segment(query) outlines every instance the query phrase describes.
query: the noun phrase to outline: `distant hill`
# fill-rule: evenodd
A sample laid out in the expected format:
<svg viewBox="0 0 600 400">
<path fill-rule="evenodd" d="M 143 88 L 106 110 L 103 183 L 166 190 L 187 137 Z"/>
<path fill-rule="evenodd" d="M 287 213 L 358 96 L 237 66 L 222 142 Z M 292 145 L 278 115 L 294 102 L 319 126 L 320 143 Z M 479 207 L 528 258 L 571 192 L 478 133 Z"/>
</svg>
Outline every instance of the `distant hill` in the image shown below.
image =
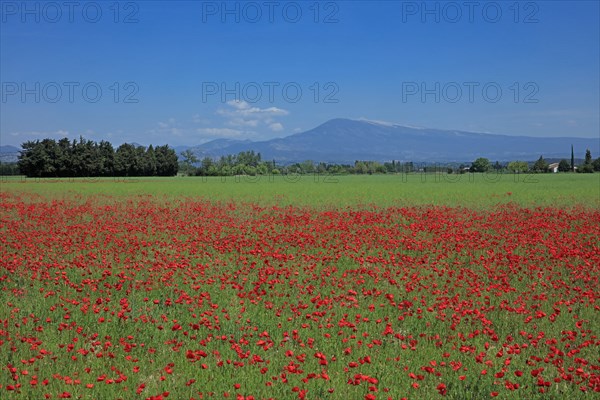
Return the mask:
<svg viewBox="0 0 600 400">
<path fill-rule="evenodd" d="M 206 156 L 212 156 L 216 153 L 221 154 L 221 150 L 230 148 L 238 146 L 245 147 L 249 146 L 251 148 L 254 142 L 247 140 L 221 139 L 215 139 L 199 146 L 189 147 L 196 155 L 201 157 Z M 224 153 L 227 154 L 232 154 L 230 153 Z"/>
<path fill-rule="evenodd" d="M 8 145 L 2 145 L 4 146 L 0 146 L 0 154 L 11 153 L 19 152 L 20 150 L 21 149 L 14 146 Z"/>
<path fill-rule="evenodd" d="M 569 137 L 544 137 L 514 136 L 460 131 L 410 127 L 394 124 L 364 120 L 340 119 L 330 120 L 310 130 L 285 137 L 253 142 L 249 140 L 217 139 L 198 146 L 178 146 L 174 147 L 178 155 L 190 148 L 199 159 L 206 157 L 216 158 L 225 155 L 252 150 L 260 152 L 263 160 L 273 160 L 285 164 L 310 160 L 317 162 L 342 163 L 353 164 L 355 160 L 433 162 L 448 163 L 470 162 L 479 157 L 485 157 L 493 161 L 536 161 L 541 154 L 548 162 L 563 159 L 570 160 L 571 145 L 574 146 L 577 158 L 581 158 L 587 148 L 591 149 L 593 158 L 599 157 L 600 139 Z M 0 162 L 16 162 L 20 149 L 13 146 L 0 146 Z"/>
<path fill-rule="evenodd" d="M 274 159 L 282 163 L 309 160 L 319 162 L 352 163 L 356 160 L 434 162 L 456 162 L 471 161 L 478 157 L 486 157 L 493 161 L 536 160 L 541 154 L 545 158 L 570 159 L 571 144 L 579 154 L 590 148 L 595 158 L 599 156 L 593 152 L 600 147 L 600 140 L 594 139 L 566 137 L 541 137 L 515 136 L 448 130 L 409 127 L 405 126 L 364 120 L 332 119 L 313 129 L 281 138 L 255 142 L 220 139 L 191 148 L 198 157 L 206 156 L 215 157 L 251 150 L 261 153 L 263 159 Z"/>
<path fill-rule="evenodd" d="M 14 162 L 18 161 L 18 157 L 20 149 L 14 146 L 8 145 L 2 145 L 4 146 L 0 146 L 0 162 Z"/>
</svg>

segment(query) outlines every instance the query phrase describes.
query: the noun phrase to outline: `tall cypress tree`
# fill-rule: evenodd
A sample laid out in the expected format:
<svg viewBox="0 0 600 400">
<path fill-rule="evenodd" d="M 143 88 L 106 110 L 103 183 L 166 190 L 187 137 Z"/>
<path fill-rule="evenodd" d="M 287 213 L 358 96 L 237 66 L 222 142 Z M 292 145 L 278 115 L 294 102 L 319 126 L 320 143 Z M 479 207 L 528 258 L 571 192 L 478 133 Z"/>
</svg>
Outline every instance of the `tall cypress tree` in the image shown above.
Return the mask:
<svg viewBox="0 0 600 400">
<path fill-rule="evenodd" d="M 571 147 L 571 170 L 574 171 L 575 169 L 574 159 L 574 155 L 573 144 Z"/>
</svg>

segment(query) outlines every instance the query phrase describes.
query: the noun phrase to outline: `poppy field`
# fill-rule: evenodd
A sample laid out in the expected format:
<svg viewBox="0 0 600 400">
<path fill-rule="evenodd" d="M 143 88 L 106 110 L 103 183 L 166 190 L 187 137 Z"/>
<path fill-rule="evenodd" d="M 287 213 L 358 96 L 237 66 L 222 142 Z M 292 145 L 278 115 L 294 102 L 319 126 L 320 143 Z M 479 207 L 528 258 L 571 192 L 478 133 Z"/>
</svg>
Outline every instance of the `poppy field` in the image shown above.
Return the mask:
<svg viewBox="0 0 600 400">
<path fill-rule="evenodd" d="M 486 399 L 573 399 L 598 398 L 600 391 L 600 209 L 593 207 L 522 206 L 503 196 L 503 203 L 480 208 L 455 205 L 343 205 L 327 207 L 256 202 L 251 199 L 234 200 L 140 194 L 123 196 L 70 194 L 58 198 L 22 191 L 1 191 L 0 198 L 0 399 L 210 399 Z"/>
</svg>

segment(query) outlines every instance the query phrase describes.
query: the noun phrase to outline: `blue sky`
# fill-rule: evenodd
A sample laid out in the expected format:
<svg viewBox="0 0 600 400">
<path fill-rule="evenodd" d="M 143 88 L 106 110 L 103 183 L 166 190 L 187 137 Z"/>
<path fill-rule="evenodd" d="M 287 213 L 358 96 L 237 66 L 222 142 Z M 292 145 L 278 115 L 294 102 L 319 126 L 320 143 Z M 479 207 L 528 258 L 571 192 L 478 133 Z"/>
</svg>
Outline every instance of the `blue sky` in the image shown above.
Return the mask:
<svg viewBox="0 0 600 400">
<path fill-rule="evenodd" d="M 0 70 L 1 92 L 0 145 L 18 145 L 27 140 L 68 137 L 145 144 L 195 145 L 217 138 L 262 140 L 308 130 L 332 118 L 363 118 L 415 126 L 517 135 L 599 137 L 600 128 L 600 10 L 598 1 L 502 2 L 416 2 L 348 2 L 344 1 L 270 2 L 78 2 L 71 9 L 62 2 L 1 1 Z"/>
</svg>

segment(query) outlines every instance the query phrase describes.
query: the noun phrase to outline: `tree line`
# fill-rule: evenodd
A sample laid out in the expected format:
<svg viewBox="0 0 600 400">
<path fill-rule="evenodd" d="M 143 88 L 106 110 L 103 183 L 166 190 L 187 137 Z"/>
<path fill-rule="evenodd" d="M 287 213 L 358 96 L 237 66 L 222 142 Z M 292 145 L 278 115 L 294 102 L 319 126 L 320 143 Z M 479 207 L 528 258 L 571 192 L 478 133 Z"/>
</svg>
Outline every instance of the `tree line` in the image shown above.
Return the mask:
<svg viewBox="0 0 600 400">
<path fill-rule="evenodd" d="M 588 148 L 586 151 L 584 162 L 578 166 L 575 164 L 575 160 L 572 152 L 571 158 L 570 162 L 565 159 L 561 159 L 558 163 L 557 168 L 558 172 L 568 172 L 591 173 L 596 171 L 600 171 L 600 157 L 594 160 L 592 158 L 591 152 Z M 532 164 L 524 161 L 515 161 L 509 162 L 506 166 L 506 170 L 513 173 L 523 173 L 527 172 L 540 173 L 550 172 L 550 164 L 541 155 L 539 159 Z M 490 161 L 485 158 L 479 158 L 473 162 L 470 168 L 470 172 L 486 172 L 492 169 Z"/>
<path fill-rule="evenodd" d="M 307 161 L 285 165 L 279 164 L 274 160 L 263 160 L 260 152 L 248 151 L 241 152 L 236 155 L 226 155 L 216 159 L 205 157 L 199 160 L 190 149 L 182 153 L 183 160 L 180 164 L 180 172 L 186 175 L 207 176 L 264 175 L 311 174 L 315 173 L 322 174 L 363 174 L 411 172 L 415 171 L 414 163 L 410 162 L 401 163 L 394 161 L 382 163 L 375 161 L 357 161 L 353 164 L 341 164 Z"/>
<path fill-rule="evenodd" d="M 78 141 L 65 138 L 59 140 L 47 139 L 26 142 L 21 145 L 22 149 L 18 158 L 17 166 L 20 173 L 29 177 L 94 177 L 117 176 L 175 176 L 178 171 L 178 158 L 175 151 L 166 145 L 154 147 L 151 145 L 147 147 L 125 143 L 121 145 L 115 150 L 111 143 L 103 140 L 98 143 L 94 141 L 84 139 L 80 137 Z"/>
<path fill-rule="evenodd" d="M 104 141 L 98 143 L 80 138 L 72 142 L 65 138 L 58 141 L 47 139 L 26 142 L 22 144 L 22 150 L 17 163 L 0 163 L 0 175 L 11 175 L 19 173 L 31 177 L 86 177 L 131 176 L 173 176 L 177 174 L 203 176 L 214 176 L 300 174 L 373 174 L 427 172 L 461 173 L 494 171 L 499 172 L 521 173 L 532 172 L 538 173 L 549 172 L 549 163 L 541 156 L 536 162 L 514 161 L 500 164 L 497 160 L 493 165 L 488 158 L 479 158 L 469 164 L 448 163 L 443 164 L 403 162 L 393 161 L 380 163 L 376 161 L 357 160 L 352 164 L 341 164 L 307 161 L 285 165 L 279 164 L 274 160 L 263 160 L 261 154 L 253 151 L 244 151 L 234 155 L 228 155 L 215 159 L 208 157 L 198 159 L 191 150 L 184 151 L 181 155 L 183 159 L 179 160 L 175 151 L 166 145 L 154 147 L 151 145 L 147 147 L 124 143 L 115 150 L 110 142 Z M 600 157 L 594 161 L 588 148 L 583 164 L 576 166 L 572 150 L 570 162 L 563 158 L 558 164 L 558 172 L 588 172 L 600 171 Z"/>
<path fill-rule="evenodd" d="M 182 153 L 183 160 L 180 164 L 180 172 L 185 175 L 207 176 L 262 175 L 297 174 L 375 174 L 421 172 L 472 173 L 494 171 L 498 172 L 523 173 L 531 172 L 536 173 L 550 172 L 548 163 L 542 156 L 535 162 L 516 161 L 505 163 L 496 161 L 493 165 L 488 158 L 479 158 L 469 164 L 448 163 L 444 164 L 402 162 L 394 161 L 381 163 L 376 161 L 356 161 L 352 164 L 341 164 L 307 161 L 285 165 L 278 165 L 275 160 L 269 161 L 263 160 L 260 153 L 252 151 L 241 152 L 236 155 L 221 156 L 218 160 L 208 157 L 199 160 L 191 150 L 187 150 Z M 576 166 L 574 159 L 570 163 L 562 159 L 558 165 L 558 171 L 563 172 L 573 171 L 580 172 L 588 172 L 600 171 L 600 157 L 592 161 L 591 151 L 587 150 L 583 165 Z"/>
</svg>

